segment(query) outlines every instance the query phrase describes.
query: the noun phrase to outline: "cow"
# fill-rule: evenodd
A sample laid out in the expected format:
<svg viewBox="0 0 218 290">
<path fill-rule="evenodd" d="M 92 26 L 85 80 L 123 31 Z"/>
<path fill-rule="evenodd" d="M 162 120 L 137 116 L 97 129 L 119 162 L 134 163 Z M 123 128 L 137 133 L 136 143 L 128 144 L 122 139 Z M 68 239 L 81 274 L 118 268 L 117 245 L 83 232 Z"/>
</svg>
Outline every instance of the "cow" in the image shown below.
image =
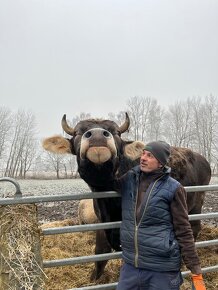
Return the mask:
<svg viewBox="0 0 218 290">
<path fill-rule="evenodd" d="M 144 147 L 144 143 L 139 141 L 126 141 L 120 136 L 129 129 L 130 121 L 127 112 L 124 123 L 120 126 L 111 120 L 93 119 L 81 120 L 73 129 L 67 122 L 65 114 L 62 119 L 62 128 L 72 138 L 65 138 L 61 136 L 55 136 L 47 138 L 43 141 L 43 148 L 54 153 L 68 153 L 76 155 L 77 159 L 78 169 L 80 176 L 89 186 L 92 192 L 107 191 L 114 191 L 114 178 L 118 178 L 134 166 L 139 164 L 141 154 Z M 211 169 L 209 164 L 205 158 L 199 154 L 187 148 L 171 147 L 171 155 L 168 164 L 172 168 L 171 176 L 178 180 L 183 186 L 205 185 L 209 184 L 211 176 Z M 114 198 L 105 198 L 93 199 L 94 210 L 97 217 L 100 222 L 113 222 L 121 220 L 121 198 L 112 197 Z M 97 230 L 96 236 L 95 254 L 99 254 L 111 252 L 110 250 L 121 251 L 119 235 L 119 229 L 109 229 L 105 230 Z M 195 192 L 188 195 L 187 201 L 189 214 L 200 214 L 204 200 L 205 192 Z M 100 278 L 104 270 L 107 261 L 99 261 L 95 263 L 95 268 L 91 276 L 92 281 Z M 191 222 L 195 240 L 200 230 L 200 220 Z"/>
<path fill-rule="evenodd" d="M 78 211 L 78 216 L 79 224 L 91 224 L 98 223 L 99 221 L 96 215 L 94 210 L 93 203 L 92 199 L 84 199 L 79 202 Z"/>
</svg>

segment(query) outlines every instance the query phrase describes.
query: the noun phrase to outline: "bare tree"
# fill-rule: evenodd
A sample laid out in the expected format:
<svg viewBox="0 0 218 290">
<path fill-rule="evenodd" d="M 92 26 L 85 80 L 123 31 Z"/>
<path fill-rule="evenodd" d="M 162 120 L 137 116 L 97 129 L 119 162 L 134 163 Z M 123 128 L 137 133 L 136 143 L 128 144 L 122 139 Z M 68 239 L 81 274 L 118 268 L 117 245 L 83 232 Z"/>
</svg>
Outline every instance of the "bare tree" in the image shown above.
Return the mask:
<svg viewBox="0 0 218 290">
<path fill-rule="evenodd" d="M 26 178 L 26 174 L 30 169 L 33 164 L 33 159 L 34 161 L 37 151 L 37 140 L 33 137 L 35 136 L 28 136 L 28 137 L 24 145 L 23 149 L 21 153 L 20 160 L 20 165 L 18 169 L 17 167 L 17 171 L 16 176 L 18 176 L 25 179 Z"/>
<path fill-rule="evenodd" d="M 205 97 L 203 102 L 201 98 L 192 98 L 194 115 L 194 126 L 196 134 L 196 142 L 195 147 L 197 148 L 198 152 L 205 156 L 210 163 L 217 153 L 217 148 L 216 150 L 217 145 L 218 135 L 218 101 L 216 97 L 211 95 Z"/>
<path fill-rule="evenodd" d="M 0 155 L 1 169 L 3 169 L 4 163 L 4 162 L 3 158 L 6 151 L 7 146 L 7 142 L 8 138 L 10 135 L 11 118 L 11 112 L 8 108 L 4 107 L 0 107 Z"/>
<path fill-rule="evenodd" d="M 53 173 L 55 172 L 56 176 L 57 179 L 64 178 L 71 178 L 75 177 L 75 178 L 79 176 L 77 168 L 77 165 L 75 156 L 71 154 L 59 154 L 51 153 L 47 151 L 43 151 L 42 155 L 41 156 L 37 158 L 38 166 L 39 167 L 40 167 L 41 172 Z M 40 172 L 37 172 L 39 176 Z"/>
<path fill-rule="evenodd" d="M 74 177 L 77 178 L 79 176 L 77 163 L 76 161 L 76 157 L 73 155 L 67 155 L 65 159 L 66 164 L 66 168 L 67 172 L 70 171 L 70 177 Z"/>
<path fill-rule="evenodd" d="M 153 99 L 150 110 L 149 117 L 148 128 L 146 136 L 146 142 L 149 141 L 161 139 L 162 141 L 163 137 L 163 127 L 164 113 L 164 109 L 159 105 L 158 104 L 156 99 Z"/>
<path fill-rule="evenodd" d="M 189 98 L 185 101 L 181 102 L 177 102 L 174 104 L 169 106 L 169 108 L 165 116 L 164 127 L 166 128 L 165 133 L 165 137 L 172 145 L 177 146 L 184 147 L 188 147 L 198 152 L 207 158 L 210 163 L 214 162 L 217 163 L 217 157 L 218 150 L 217 146 L 218 136 L 218 101 L 216 97 L 210 95 L 203 99 L 199 97 L 195 97 Z"/>
<path fill-rule="evenodd" d="M 142 111 L 142 106 L 143 98 L 141 97 L 136 97 L 138 96 L 128 99 L 127 104 L 128 108 L 128 112 L 130 116 L 131 122 L 131 131 L 134 140 L 142 140 L 142 135 L 141 137 L 140 131 L 144 129 L 142 128 L 141 127 L 141 120 L 143 112 Z"/>
<path fill-rule="evenodd" d="M 171 145 L 181 147 L 190 147 L 194 133 L 193 127 L 192 110 L 192 103 L 189 99 L 186 101 L 181 102 L 177 102 L 174 104 L 169 106 L 169 107 L 165 115 L 165 126 L 164 124 L 165 131 L 165 135 L 166 139 L 170 142 Z"/>
<path fill-rule="evenodd" d="M 57 179 L 61 178 L 60 177 L 61 170 L 64 170 L 64 160 L 65 156 L 60 154 L 50 153 L 51 152 L 46 152 L 46 156 L 44 160 L 45 164 L 47 165 L 47 169 L 49 169 L 51 171 L 55 171 Z"/>
<path fill-rule="evenodd" d="M 162 132 L 161 133 L 163 110 L 159 104 L 158 106 L 157 100 L 153 98 L 147 97 L 141 97 L 135 96 L 128 99 L 127 103 L 128 107 L 128 111 L 131 119 L 131 126 L 130 130 L 133 140 L 140 140 L 146 142 L 157 139 L 161 138 Z"/>
<path fill-rule="evenodd" d="M 25 177 L 26 173 L 29 169 L 33 161 L 35 153 L 36 148 L 35 129 L 36 124 L 35 123 L 35 119 L 34 115 L 30 112 L 26 112 L 19 110 L 15 115 L 14 113 L 13 122 L 11 125 L 12 132 L 11 137 L 10 144 L 8 147 L 8 155 L 5 172 L 5 176 L 15 177 L 19 176 L 20 177 Z"/>
</svg>

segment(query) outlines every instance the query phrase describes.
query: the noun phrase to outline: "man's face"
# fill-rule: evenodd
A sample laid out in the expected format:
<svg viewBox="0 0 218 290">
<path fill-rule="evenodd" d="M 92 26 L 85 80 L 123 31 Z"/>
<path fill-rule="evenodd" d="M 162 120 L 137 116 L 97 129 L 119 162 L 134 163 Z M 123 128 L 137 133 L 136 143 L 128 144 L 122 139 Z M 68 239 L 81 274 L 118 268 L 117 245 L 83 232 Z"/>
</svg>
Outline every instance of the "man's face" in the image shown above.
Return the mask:
<svg viewBox="0 0 218 290">
<path fill-rule="evenodd" d="M 161 163 L 157 160 L 151 152 L 145 150 L 144 149 L 140 159 L 140 167 L 141 171 L 146 172 L 151 172 L 158 169 L 162 167 Z"/>
</svg>

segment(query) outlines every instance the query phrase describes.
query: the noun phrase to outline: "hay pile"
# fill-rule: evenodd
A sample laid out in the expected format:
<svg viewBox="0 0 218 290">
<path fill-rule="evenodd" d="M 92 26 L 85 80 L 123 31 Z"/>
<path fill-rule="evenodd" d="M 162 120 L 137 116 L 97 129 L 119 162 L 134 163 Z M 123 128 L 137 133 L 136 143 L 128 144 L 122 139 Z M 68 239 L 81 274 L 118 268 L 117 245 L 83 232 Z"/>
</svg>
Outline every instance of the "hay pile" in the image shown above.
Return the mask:
<svg viewBox="0 0 218 290">
<path fill-rule="evenodd" d="M 95 236 L 95 232 L 87 232 L 85 233 L 78 233 L 48 236 L 44 237 L 42 244 L 42 250 L 43 260 L 59 259 L 79 256 L 94 255 Z M 90 283 L 90 276 L 94 267 L 94 263 L 87 263 L 79 265 L 44 269 L 47 276 L 45 288 L 47 290 L 62 290 L 72 288 L 82 287 L 92 285 L 95 283 Z M 105 271 L 101 278 L 98 280 L 96 284 L 101 284 L 117 282 L 119 275 L 119 271 L 121 264 L 121 260 L 110 260 L 107 264 Z M 202 267 L 207 267 L 210 265 L 216 265 L 218 260 L 218 249 L 215 245 L 214 247 L 198 249 L 198 252 L 202 263 Z M 198 241 L 209 240 L 214 239 L 218 237 L 218 229 L 204 225 L 201 234 L 198 239 Z M 218 273 L 216 272 L 204 274 L 207 290 L 213 290 L 218 289 Z M 191 290 L 190 278 L 186 278 L 181 290 Z M 51 223 L 43 226 L 44 228 L 49 227 L 58 227 L 57 221 L 55 224 Z M 64 225 L 70 225 L 75 224 L 75 222 L 68 220 Z M 63 227 L 63 222 L 58 225 Z M 183 270 L 187 270 L 185 267 Z"/>
<path fill-rule="evenodd" d="M 40 254 L 40 235 L 38 225 L 36 209 L 35 205 L 8 205 L 6 206 L 0 206 L 0 290 L 8 290 L 6 289 L 15 290 L 22 289 L 29 290 L 38 289 L 36 290 L 44 289 L 44 274 L 41 269 L 42 262 Z"/>
</svg>

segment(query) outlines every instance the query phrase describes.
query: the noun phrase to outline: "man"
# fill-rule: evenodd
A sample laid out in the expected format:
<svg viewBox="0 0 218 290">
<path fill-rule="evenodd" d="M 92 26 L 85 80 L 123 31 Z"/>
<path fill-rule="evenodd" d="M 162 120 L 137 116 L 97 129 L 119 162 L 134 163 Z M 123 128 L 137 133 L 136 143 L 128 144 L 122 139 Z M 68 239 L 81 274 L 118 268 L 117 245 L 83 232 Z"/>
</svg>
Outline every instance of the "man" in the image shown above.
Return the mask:
<svg viewBox="0 0 218 290">
<path fill-rule="evenodd" d="M 122 196 L 122 217 L 121 234 L 122 254 L 124 263 L 121 269 L 120 277 L 117 290 L 178 290 L 183 281 L 180 270 L 181 266 L 181 257 L 192 274 L 192 284 L 193 290 L 206 290 L 203 280 L 200 263 L 196 250 L 192 231 L 188 218 L 186 199 L 187 194 L 183 186 L 177 181 L 170 176 L 170 168 L 166 166 L 167 161 L 170 155 L 170 145 L 162 141 L 155 141 L 147 144 L 144 149 L 140 161 L 140 165 L 133 168 L 116 181 L 116 187 Z"/>
</svg>

